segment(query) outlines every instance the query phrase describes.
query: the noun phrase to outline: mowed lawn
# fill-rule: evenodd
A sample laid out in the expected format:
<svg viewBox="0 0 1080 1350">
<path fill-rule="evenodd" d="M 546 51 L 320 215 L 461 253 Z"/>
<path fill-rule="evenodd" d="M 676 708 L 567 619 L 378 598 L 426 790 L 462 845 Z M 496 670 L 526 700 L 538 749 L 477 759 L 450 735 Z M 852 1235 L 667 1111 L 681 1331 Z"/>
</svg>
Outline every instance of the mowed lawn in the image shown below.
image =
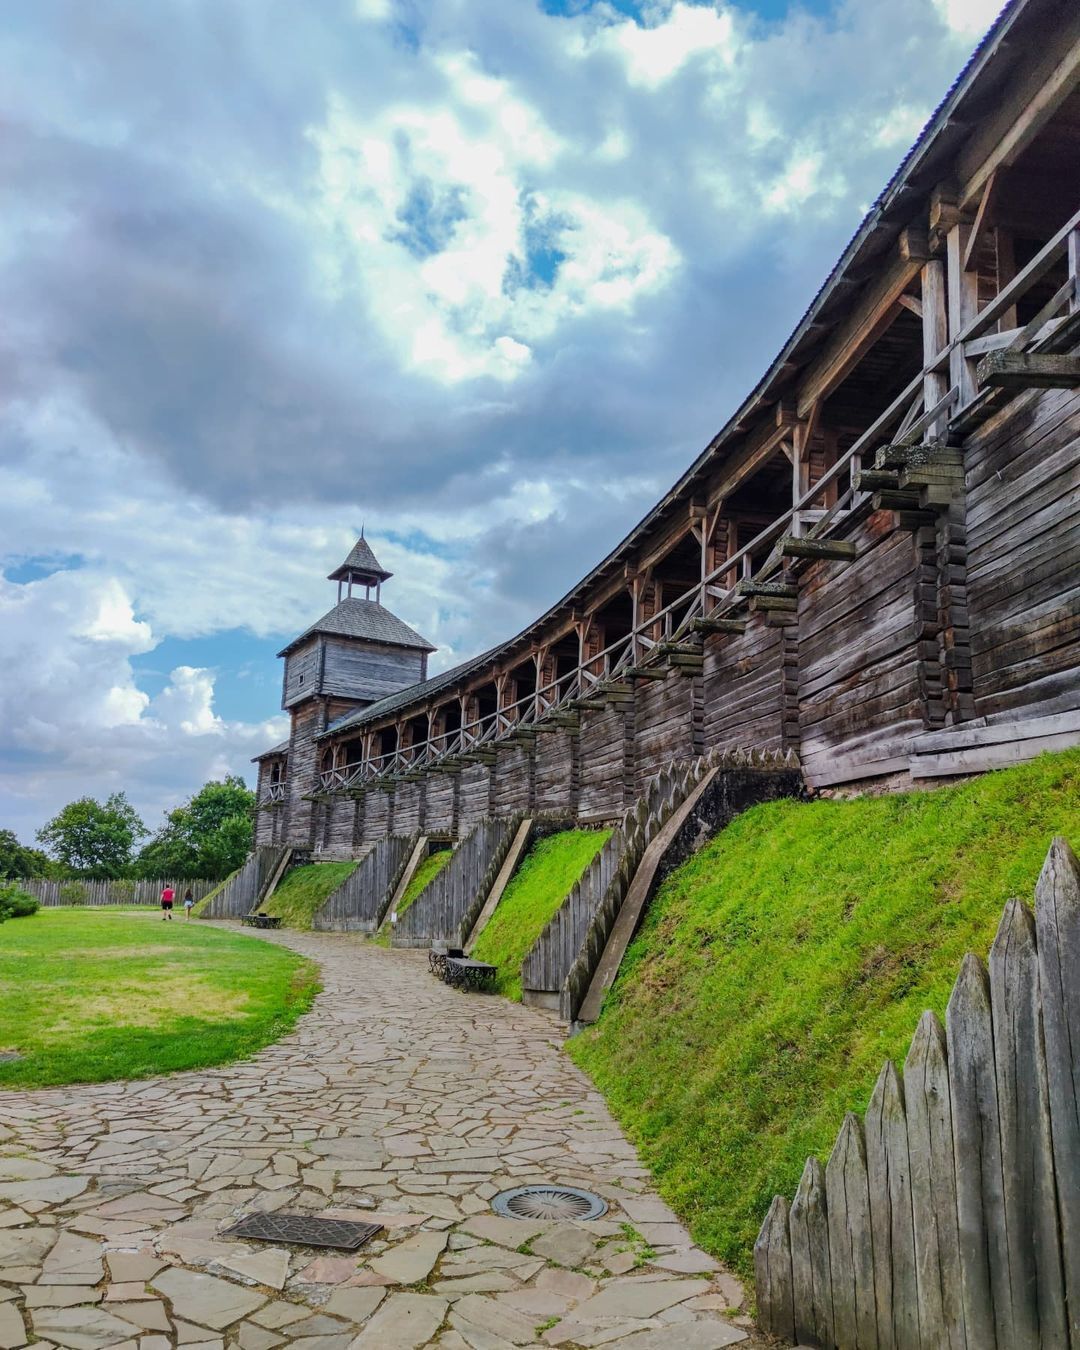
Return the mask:
<svg viewBox="0 0 1080 1350">
<path fill-rule="evenodd" d="M 248 936 L 223 932 L 180 917 L 163 923 L 156 912 L 56 909 L 0 924 L 0 1057 L 13 1051 L 22 1058 L 0 1063 L 0 1087 L 21 1088 L 133 1078 L 221 1064 L 250 1054 L 283 1035 L 309 1007 L 318 989 L 316 966 L 287 950 Z"/>
</svg>

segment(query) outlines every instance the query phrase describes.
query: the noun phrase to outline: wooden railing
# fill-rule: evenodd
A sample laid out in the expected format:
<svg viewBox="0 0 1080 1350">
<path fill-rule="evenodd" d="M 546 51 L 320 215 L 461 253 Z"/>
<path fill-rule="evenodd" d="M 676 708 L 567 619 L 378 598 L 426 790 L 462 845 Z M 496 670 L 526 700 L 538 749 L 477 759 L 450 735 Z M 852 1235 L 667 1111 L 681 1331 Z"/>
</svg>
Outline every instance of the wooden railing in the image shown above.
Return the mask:
<svg viewBox="0 0 1080 1350">
<path fill-rule="evenodd" d="M 282 780 L 275 783 L 269 784 L 260 798 L 260 805 L 267 805 L 285 800 L 287 786 L 286 781 Z"/>
<path fill-rule="evenodd" d="M 754 559 L 789 535 L 826 536 L 870 495 L 859 488 L 859 475 L 867 459 L 885 445 L 915 445 L 929 431 L 938 434 L 985 396 L 977 392 L 965 402 L 957 381 L 927 407 L 927 392 L 946 370 L 956 371 L 958 362 L 970 363 L 1001 346 L 1033 353 L 1043 349 L 1080 303 L 1076 274 L 1080 263 L 1080 215 L 1079 211 L 1000 292 L 931 359 L 835 462 L 779 516 L 710 571 L 703 570 L 699 582 L 564 675 L 511 704 L 418 743 L 323 772 L 318 782 L 322 793 L 341 793 L 422 770 L 487 747 L 592 695 L 642 665 L 650 665 L 663 658 L 663 646 L 692 639 L 694 620 L 725 617 L 747 602 L 739 581 L 764 579 L 780 570 L 781 563 L 774 551 L 755 570 Z M 992 334 L 988 331 L 1067 255 L 1068 279 L 1025 327 Z"/>
</svg>

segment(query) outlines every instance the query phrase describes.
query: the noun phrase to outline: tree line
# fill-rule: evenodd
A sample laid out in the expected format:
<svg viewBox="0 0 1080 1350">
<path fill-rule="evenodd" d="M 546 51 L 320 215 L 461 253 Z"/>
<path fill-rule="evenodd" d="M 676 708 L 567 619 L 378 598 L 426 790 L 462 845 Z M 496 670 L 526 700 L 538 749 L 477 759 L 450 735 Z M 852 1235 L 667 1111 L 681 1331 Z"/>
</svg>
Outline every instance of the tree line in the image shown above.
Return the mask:
<svg viewBox="0 0 1080 1350">
<path fill-rule="evenodd" d="M 190 878 L 222 879 L 241 865 L 252 846 L 255 795 L 239 776 L 226 776 L 223 780 L 206 782 L 187 802 L 166 813 L 164 823 L 152 833 L 121 790 L 100 801 L 87 796 L 67 804 L 35 834 L 40 848 L 22 845 L 13 831 L 0 828 L 0 878 L 27 879 L 36 877 L 106 879 L 170 878 L 178 880 Z"/>
</svg>

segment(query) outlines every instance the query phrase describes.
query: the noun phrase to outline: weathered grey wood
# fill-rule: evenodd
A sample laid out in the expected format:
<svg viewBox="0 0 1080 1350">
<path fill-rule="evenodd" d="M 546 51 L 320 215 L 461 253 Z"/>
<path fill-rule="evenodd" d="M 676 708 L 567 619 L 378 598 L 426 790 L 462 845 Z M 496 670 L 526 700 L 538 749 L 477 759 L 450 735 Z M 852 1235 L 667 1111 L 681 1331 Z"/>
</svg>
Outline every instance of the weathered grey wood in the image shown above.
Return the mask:
<svg viewBox="0 0 1080 1350">
<path fill-rule="evenodd" d="M 1072 1349 L 1080 1346 L 1080 864 L 1065 839 L 1054 839 L 1036 887 L 1036 918 L 1041 992 L 1054 1164 L 1057 1178 L 1067 1312 Z"/>
<path fill-rule="evenodd" d="M 904 1065 L 905 1106 L 908 1134 L 920 1331 L 923 1350 L 966 1350 L 960 1271 L 956 1199 L 955 1161 L 949 1081 L 944 1029 L 933 1013 L 923 1013 Z"/>
<path fill-rule="evenodd" d="M 759 1320 L 764 1329 L 774 1335 L 791 1340 L 794 1334 L 792 1263 L 788 1224 L 788 1203 L 784 1197 L 777 1195 L 773 1200 L 754 1247 L 755 1279 L 757 1291 Z"/>
<path fill-rule="evenodd" d="M 1009 1339 L 1012 1317 L 1005 1226 L 1003 1185 L 989 984 L 985 965 L 971 952 L 965 957 L 948 1005 L 946 1024 L 955 1152 L 957 1159 L 957 1199 L 961 1282 L 968 1340 L 974 1346 L 1011 1350 Z"/>
<path fill-rule="evenodd" d="M 1069 1350 L 1065 1322 L 1065 1287 L 1062 1269 L 1050 1120 L 1039 994 L 1039 960 L 1035 937 L 1035 920 L 1021 900 L 1009 900 L 990 951 L 990 989 L 994 1026 L 994 1059 L 997 1070 L 998 1111 L 1001 1122 L 1001 1153 L 1012 1312 L 1012 1344 L 1041 1346 L 1043 1350 Z"/>
<path fill-rule="evenodd" d="M 819 1346 L 826 1350 L 834 1348 L 832 1286 L 824 1169 L 817 1158 L 811 1157 L 806 1162 L 801 1180 L 790 1210 L 789 1221 L 793 1285 L 794 1337 L 801 1344 Z"/>
<path fill-rule="evenodd" d="M 1068 389 L 1080 387 L 1080 356 L 1041 354 L 1004 350 L 998 350 L 988 354 L 978 363 L 977 378 L 981 386 L 1012 389 L 1022 389 L 1031 387 Z"/>
<path fill-rule="evenodd" d="M 852 541 L 835 539 L 812 539 L 800 536 L 784 536 L 779 541 L 777 546 L 779 554 L 785 557 L 849 561 L 853 561 L 857 554 L 856 544 Z"/>
<path fill-rule="evenodd" d="M 826 1193 L 833 1301 L 834 1336 L 839 1350 L 877 1350 L 879 1343 L 877 1332 L 873 1239 L 865 1149 L 862 1126 L 855 1114 L 847 1113 L 826 1168 Z"/>
<path fill-rule="evenodd" d="M 874 1267 L 878 1336 L 881 1350 L 920 1350 L 920 1340 L 908 1140 L 902 1087 L 894 1065 L 887 1060 L 879 1076 L 866 1113 L 865 1139 L 874 1251 Z"/>
</svg>

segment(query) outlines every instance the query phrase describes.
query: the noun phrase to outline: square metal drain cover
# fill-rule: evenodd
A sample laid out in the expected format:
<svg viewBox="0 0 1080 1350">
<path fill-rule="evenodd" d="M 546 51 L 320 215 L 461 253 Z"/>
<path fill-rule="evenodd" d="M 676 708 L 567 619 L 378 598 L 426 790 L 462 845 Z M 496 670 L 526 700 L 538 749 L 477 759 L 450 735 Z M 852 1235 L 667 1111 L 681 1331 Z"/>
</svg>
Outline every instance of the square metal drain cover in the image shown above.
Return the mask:
<svg viewBox="0 0 1080 1350">
<path fill-rule="evenodd" d="M 257 1213 L 244 1216 L 225 1231 L 225 1235 L 293 1245 L 324 1247 L 355 1251 L 382 1230 L 382 1224 L 329 1219 L 300 1214 L 278 1213 Z"/>
</svg>

